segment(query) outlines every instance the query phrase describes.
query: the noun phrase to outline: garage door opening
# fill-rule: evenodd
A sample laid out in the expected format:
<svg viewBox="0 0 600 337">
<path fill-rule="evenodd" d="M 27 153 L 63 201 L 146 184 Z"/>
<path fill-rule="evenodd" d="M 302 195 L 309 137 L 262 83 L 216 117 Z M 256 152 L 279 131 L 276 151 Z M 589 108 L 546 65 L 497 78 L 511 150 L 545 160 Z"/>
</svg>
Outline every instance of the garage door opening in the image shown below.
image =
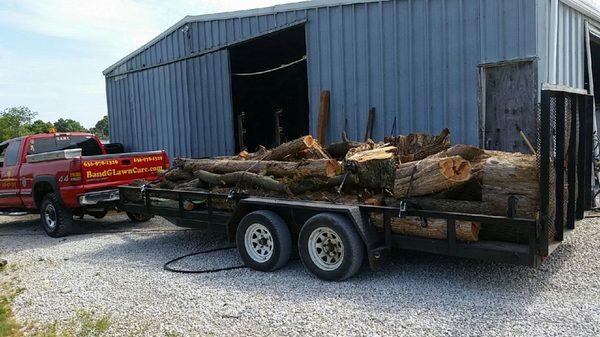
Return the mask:
<svg viewBox="0 0 600 337">
<path fill-rule="evenodd" d="M 271 147 L 309 133 L 309 122 L 308 87 L 306 55 L 305 30 L 303 25 L 284 30 L 230 47 L 230 64 L 232 76 L 232 96 L 234 116 L 234 128 L 237 151 L 246 150 L 255 151 L 259 145 Z"/>
</svg>

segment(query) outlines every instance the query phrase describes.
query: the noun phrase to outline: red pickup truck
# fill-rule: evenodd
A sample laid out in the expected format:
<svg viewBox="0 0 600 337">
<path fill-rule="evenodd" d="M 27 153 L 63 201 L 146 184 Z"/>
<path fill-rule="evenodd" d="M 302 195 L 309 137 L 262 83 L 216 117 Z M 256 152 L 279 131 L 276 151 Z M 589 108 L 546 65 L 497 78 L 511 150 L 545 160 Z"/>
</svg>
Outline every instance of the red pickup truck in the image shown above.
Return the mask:
<svg viewBox="0 0 600 337">
<path fill-rule="evenodd" d="M 39 213 L 44 229 L 49 236 L 58 237 L 68 234 L 73 225 L 73 216 L 91 215 L 101 219 L 110 209 L 114 209 L 119 198 L 117 186 L 127 184 L 136 179 L 154 180 L 160 172 L 168 168 L 169 162 L 165 151 L 108 154 L 105 147 L 96 136 L 86 133 L 50 133 L 20 137 L 0 143 L 0 214 L 8 214 Z M 128 213 L 129 218 L 136 223 L 150 219 L 146 215 Z"/>
</svg>

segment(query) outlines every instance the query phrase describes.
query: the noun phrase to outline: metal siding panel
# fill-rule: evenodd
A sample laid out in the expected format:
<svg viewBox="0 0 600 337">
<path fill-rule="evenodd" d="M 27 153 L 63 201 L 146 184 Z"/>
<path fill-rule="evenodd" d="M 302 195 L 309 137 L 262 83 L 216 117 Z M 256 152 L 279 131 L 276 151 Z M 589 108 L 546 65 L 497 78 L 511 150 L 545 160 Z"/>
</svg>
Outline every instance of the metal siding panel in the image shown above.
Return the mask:
<svg viewBox="0 0 600 337">
<path fill-rule="evenodd" d="M 550 1 L 538 1 L 537 18 L 537 29 L 538 47 L 537 54 L 541 57 L 538 66 L 540 84 L 544 82 L 581 89 L 585 89 L 584 81 L 585 61 L 584 55 L 585 47 L 585 34 L 584 29 L 585 15 L 559 1 L 554 11 Z M 558 20 L 552 19 L 555 14 Z"/>
<path fill-rule="evenodd" d="M 477 117 L 478 64 L 512 58 L 534 56 L 539 47 L 535 46 L 536 28 L 531 19 L 534 11 L 545 12 L 543 6 L 536 7 L 533 0 L 399 0 L 318 8 L 257 16 L 189 24 L 191 37 L 189 41 L 177 30 L 152 46 L 128 63 L 129 68 L 155 64 L 182 56 L 191 51 L 199 51 L 253 37 L 269 29 L 306 18 L 310 114 L 310 131 L 315 131 L 320 90 L 331 89 L 331 107 L 328 140 L 335 141 L 346 128 L 351 139 L 362 139 L 368 108 L 373 105 L 376 109 L 374 136 L 377 141 L 390 132 L 395 117 L 398 133 L 419 132 L 439 132 L 442 127 L 450 127 L 453 141 L 478 144 Z M 107 81 L 108 106 L 113 122 L 110 130 L 123 139 L 129 134 L 122 129 L 128 118 L 132 118 L 136 134 L 130 143 L 135 147 L 166 147 L 173 157 L 175 152 L 183 155 L 200 156 L 227 154 L 233 151 L 233 137 L 228 53 L 225 49 L 217 52 L 170 65 L 142 71 L 132 77 L 132 93 L 135 116 L 127 116 L 128 97 L 118 90 L 124 90 L 112 80 Z M 569 61 L 576 62 L 583 57 L 576 51 L 570 54 Z M 572 15 L 571 20 L 577 19 L 570 29 L 581 30 L 577 15 Z M 577 72 L 572 83 L 583 82 L 583 73 Z M 582 43 L 575 38 L 569 41 L 575 46 Z"/>
</svg>

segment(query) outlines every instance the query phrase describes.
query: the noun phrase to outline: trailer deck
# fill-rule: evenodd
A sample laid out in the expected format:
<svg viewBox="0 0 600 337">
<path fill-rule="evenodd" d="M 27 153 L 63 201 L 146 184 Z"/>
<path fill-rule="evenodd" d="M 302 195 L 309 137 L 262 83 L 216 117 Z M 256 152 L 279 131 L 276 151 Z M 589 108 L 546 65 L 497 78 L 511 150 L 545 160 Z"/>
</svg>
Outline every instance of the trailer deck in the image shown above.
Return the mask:
<svg viewBox="0 0 600 337">
<path fill-rule="evenodd" d="M 535 267 L 539 265 L 545 257 L 539 253 L 548 250 L 547 236 L 541 235 L 540 223 L 533 219 L 433 211 L 407 208 L 361 205 L 351 205 L 322 202 L 248 196 L 241 194 L 222 194 L 202 192 L 158 189 L 120 186 L 121 199 L 119 209 L 130 212 L 150 214 L 163 217 L 179 226 L 196 228 L 227 233 L 233 242 L 239 220 L 248 213 L 257 210 L 268 210 L 276 212 L 287 222 L 292 234 L 297 236 L 302 223 L 313 215 L 321 213 L 334 213 L 343 214 L 350 219 L 364 241 L 370 266 L 374 269 L 380 267 L 388 253 L 393 249 L 404 249 L 444 255 L 523 265 Z M 486 224 L 520 226 L 527 228 L 529 235 L 527 244 L 523 244 L 495 241 L 461 242 L 456 239 L 455 224 L 457 220 L 472 221 Z M 427 219 L 443 219 L 447 221 L 447 240 L 442 240 L 400 235 L 392 233 L 390 224 L 392 217 L 412 216 Z M 382 213 L 384 220 L 384 228 L 378 228 L 369 221 L 369 213 Z M 230 202 L 233 208 L 229 211 L 218 210 L 214 207 L 215 200 Z M 186 210 L 184 205 L 191 202 L 197 205 L 193 210 Z M 133 200 L 127 197 L 138 193 L 140 197 Z"/>
</svg>

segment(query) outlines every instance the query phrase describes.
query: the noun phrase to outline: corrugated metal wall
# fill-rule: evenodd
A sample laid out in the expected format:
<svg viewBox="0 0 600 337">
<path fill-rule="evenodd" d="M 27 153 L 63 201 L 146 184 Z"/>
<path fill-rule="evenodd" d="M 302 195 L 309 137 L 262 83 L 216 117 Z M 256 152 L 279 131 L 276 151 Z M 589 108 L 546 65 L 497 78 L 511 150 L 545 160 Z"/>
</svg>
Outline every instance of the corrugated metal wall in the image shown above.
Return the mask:
<svg viewBox="0 0 600 337">
<path fill-rule="evenodd" d="M 584 80 L 585 62 L 585 16 L 559 0 L 538 0 L 538 40 L 540 81 L 547 83 L 585 90 Z"/>
<path fill-rule="evenodd" d="M 328 141 L 338 140 L 345 127 L 352 138 L 359 139 L 363 136 L 368 108 L 376 107 L 374 138 L 379 139 L 390 132 L 395 118 L 397 123 L 397 133 L 421 132 L 439 132 L 444 126 L 451 129 L 453 141 L 478 144 L 478 64 L 536 56 L 535 0 L 396 0 L 316 8 L 240 18 L 191 23 L 176 30 L 107 75 L 107 91 L 111 128 L 111 140 L 123 142 L 128 150 L 142 150 L 165 147 L 172 156 L 200 156 L 232 153 L 234 146 L 227 51 L 223 50 L 171 64 L 127 74 L 126 81 L 115 76 L 124 72 L 151 66 L 249 38 L 306 19 L 311 132 L 315 131 L 320 90 L 331 89 L 331 102 Z"/>
</svg>

